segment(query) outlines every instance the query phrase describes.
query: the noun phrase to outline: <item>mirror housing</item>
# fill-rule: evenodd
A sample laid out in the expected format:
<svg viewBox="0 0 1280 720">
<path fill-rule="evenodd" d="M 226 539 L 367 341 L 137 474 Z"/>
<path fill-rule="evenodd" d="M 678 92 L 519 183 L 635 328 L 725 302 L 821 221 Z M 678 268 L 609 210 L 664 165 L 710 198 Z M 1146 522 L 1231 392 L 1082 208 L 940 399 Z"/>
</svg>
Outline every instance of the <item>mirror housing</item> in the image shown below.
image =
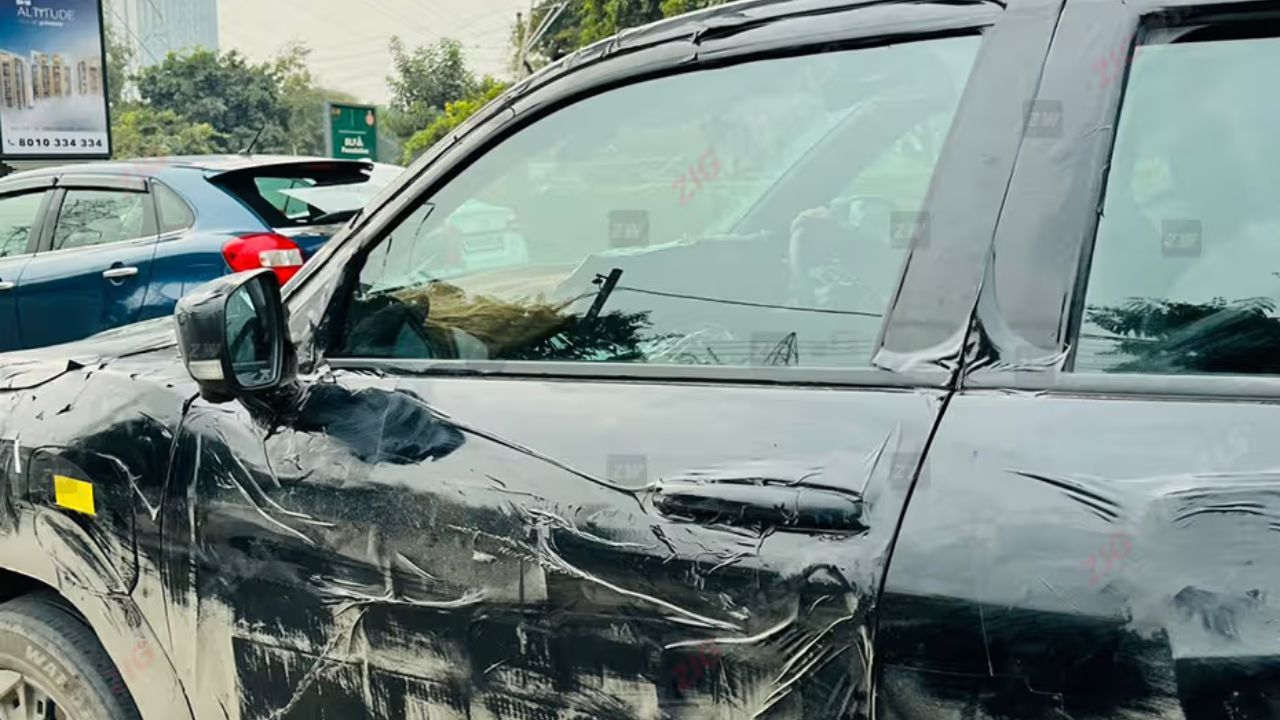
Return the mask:
<svg viewBox="0 0 1280 720">
<path fill-rule="evenodd" d="M 202 397 L 211 402 L 222 402 L 270 392 L 292 382 L 294 370 L 285 309 L 281 299 L 278 279 L 272 270 L 264 268 L 224 276 L 201 286 L 182 298 L 176 306 L 175 315 L 179 344 L 188 372 L 199 386 Z"/>
</svg>

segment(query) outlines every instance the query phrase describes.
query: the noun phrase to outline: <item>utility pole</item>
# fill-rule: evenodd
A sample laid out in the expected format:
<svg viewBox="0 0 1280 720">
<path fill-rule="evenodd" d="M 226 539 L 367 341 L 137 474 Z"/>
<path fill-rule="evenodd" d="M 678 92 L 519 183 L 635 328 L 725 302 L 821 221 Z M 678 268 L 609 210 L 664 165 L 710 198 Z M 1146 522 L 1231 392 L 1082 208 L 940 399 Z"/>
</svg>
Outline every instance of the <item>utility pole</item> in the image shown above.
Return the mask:
<svg viewBox="0 0 1280 720">
<path fill-rule="evenodd" d="M 526 32 L 519 53 L 517 65 L 517 73 L 523 73 L 522 77 L 526 77 L 534 72 L 528 62 L 527 57 L 529 52 L 542 38 L 554 22 L 567 6 L 568 2 L 559 2 L 543 17 L 536 30 L 531 33 Z M 533 18 L 533 6 L 531 1 L 529 23 L 532 26 Z"/>
</svg>

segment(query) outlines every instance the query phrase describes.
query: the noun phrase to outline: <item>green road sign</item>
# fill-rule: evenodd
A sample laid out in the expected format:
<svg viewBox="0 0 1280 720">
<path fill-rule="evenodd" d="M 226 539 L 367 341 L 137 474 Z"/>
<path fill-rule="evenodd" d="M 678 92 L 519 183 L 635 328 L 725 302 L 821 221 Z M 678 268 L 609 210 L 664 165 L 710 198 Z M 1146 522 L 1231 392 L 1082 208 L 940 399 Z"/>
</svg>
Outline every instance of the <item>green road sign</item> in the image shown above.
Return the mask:
<svg viewBox="0 0 1280 720">
<path fill-rule="evenodd" d="M 326 109 L 327 119 L 326 126 L 327 144 L 331 157 L 342 159 L 361 159 L 377 161 L 377 130 L 376 109 L 371 106 L 328 103 Z"/>
</svg>

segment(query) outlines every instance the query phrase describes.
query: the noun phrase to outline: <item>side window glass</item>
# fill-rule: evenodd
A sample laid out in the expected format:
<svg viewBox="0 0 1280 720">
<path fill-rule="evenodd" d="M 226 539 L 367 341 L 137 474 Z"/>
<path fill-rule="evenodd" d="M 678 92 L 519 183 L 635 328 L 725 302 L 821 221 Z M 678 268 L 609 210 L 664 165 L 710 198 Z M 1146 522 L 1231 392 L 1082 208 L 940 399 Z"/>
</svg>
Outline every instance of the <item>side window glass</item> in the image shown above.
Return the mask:
<svg viewBox="0 0 1280 720">
<path fill-rule="evenodd" d="M 59 213 L 52 246 L 54 250 L 85 247 L 139 238 L 144 236 L 146 208 L 146 197 L 145 193 L 102 190 L 68 190 Z"/>
<path fill-rule="evenodd" d="M 157 206 L 160 224 L 160 233 L 166 233 L 180 231 L 191 227 L 195 221 L 193 212 L 188 204 L 175 192 L 159 182 L 153 184 L 153 191 Z"/>
<path fill-rule="evenodd" d="M 44 191 L 32 193 L 0 197 L 0 258 L 24 254 L 28 251 L 29 239 L 44 197 Z"/>
<path fill-rule="evenodd" d="M 1098 227 L 1075 365 L 1080 372 L 1126 372 L 1172 374 L 1280 374 L 1280 204 L 1275 201 L 1280 188 L 1280 95 L 1259 90 L 1274 85 L 1269 69 L 1280 63 L 1280 38 L 1217 39 L 1191 34 L 1172 44 L 1140 45 L 1136 50 L 1120 116 L 1103 211 Z"/>
<path fill-rule="evenodd" d="M 968 36 L 764 61 L 661 78 L 615 89 L 561 109 L 506 139 L 439 189 L 371 251 L 348 308 L 339 355 L 365 357 L 523 360 L 747 366 L 857 367 L 867 365 L 909 245 L 926 225 L 919 211 L 981 38 Z"/>
</svg>

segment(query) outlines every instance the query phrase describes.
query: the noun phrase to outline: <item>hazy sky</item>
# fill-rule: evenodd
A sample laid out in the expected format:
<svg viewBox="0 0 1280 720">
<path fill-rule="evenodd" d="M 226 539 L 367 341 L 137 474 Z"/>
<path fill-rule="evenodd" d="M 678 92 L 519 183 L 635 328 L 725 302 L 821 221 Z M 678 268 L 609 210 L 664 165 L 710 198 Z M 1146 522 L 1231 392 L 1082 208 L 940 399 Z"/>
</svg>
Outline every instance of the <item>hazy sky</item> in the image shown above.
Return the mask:
<svg viewBox="0 0 1280 720">
<path fill-rule="evenodd" d="M 509 35 L 518 11 L 528 12 L 529 0 L 218 0 L 220 43 L 222 51 L 236 49 L 256 60 L 267 59 L 292 40 L 302 41 L 312 49 L 311 68 L 322 85 L 351 93 L 364 101 L 385 102 L 388 98 L 385 80 L 390 68 L 389 37 L 399 35 L 409 47 L 433 42 L 442 37 L 453 37 L 463 42 L 469 63 L 477 72 L 505 75 L 509 53 Z"/>
</svg>

